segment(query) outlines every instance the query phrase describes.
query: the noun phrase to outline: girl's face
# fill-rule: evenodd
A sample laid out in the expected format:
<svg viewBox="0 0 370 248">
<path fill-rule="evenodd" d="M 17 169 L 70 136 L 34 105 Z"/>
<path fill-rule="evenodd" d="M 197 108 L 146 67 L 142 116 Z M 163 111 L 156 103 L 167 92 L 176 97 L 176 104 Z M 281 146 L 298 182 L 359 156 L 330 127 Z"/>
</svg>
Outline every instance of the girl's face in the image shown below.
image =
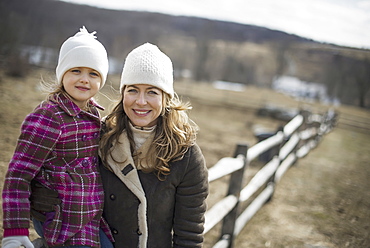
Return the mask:
<svg viewBox="0 0 370 248">
<path fill-rule="evenodd" d="M 157 124 L 157 120 L 162 110 L 163 105 L 162 102 L 163 94 L 162 90 L 151 85 L 141 84 L 131 85 L 126 86 L 123 92 L 123 106 L 124 110 L 131 122 L 134 126 L 145 127 L 151 127 Z"/>
<path fill-rule="evenodd" d="M 95 70 L 90 68 L 84 67 L 77 67 L 69 69 L 64 75 L 62 82 L 64 88 L 69 95 L 77 106 L 82 109 L 85 107 L 89 99 L 91 98 L 99 91 L 102 80 L 99 73 Z"/>
</svg>

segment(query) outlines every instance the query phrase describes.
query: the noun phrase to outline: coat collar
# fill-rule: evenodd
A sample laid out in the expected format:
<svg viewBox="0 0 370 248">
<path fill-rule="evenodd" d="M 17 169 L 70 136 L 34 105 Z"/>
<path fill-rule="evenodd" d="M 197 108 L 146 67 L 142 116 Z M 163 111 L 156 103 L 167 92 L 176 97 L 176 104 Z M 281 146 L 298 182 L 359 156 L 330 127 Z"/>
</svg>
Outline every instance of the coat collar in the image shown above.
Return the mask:
<svg viewBox="0 0 370 248">
<path fill-rule="evenodd" d="M 147 202 L 144 190 L 141 184 L 140 179 L 131 154 L 130 149 L 130 145 L 127 137 L 127 133 L 124 131 L 120 136 L 117 142 L 114 142 L 111 151 L 111 156 L 108 156 L 107 160 L 108 164 L 114 173 L 139 200 L 141 204 L 139 204 L 138 213 L 138 223 L 140 230 L 142 233 L 139 238 L 139 248 L 146 248 L 147 246 L 148 231 L 147 222 Z"/>
<path fill-rule="evenodd" d="M 56 95 L 50 100 L 53 102 L 59 104 L 59 105 L 62 109 L 65 112 L 69 115 L 73 117 L 76 116 L 82 112 L 84 110 L 82 110 L 68 97 L 65 94 L 61 93 Z M 104 107 L 100 106 L 93 98 L 89 100 L 89 104 L 90 104 L 102 110 L 104 110 Z M 92 113 L 95 115 L 98 113 Z"/>
<path fill-rule="evenodd" d="M 109 165 L 112 167 L 113 166 L 117 167 L 120 171 L 130 164 L 137 169 L 150 169 L 151 165 L 149 165 L 147 160 L 146 155 L 149 149 L 153 143 L 154 137 L 154 132 L 150 135 L 140 148 L 137 151 L 137 156 L 134 161 L 131 152 L 130 147 L 130 143 L 127 136 L 127 132 L 125 130 L 119 137 L 118 141 L 113 143 L 111 151 L 112 160 L 114 163 Z"/>
</svg>

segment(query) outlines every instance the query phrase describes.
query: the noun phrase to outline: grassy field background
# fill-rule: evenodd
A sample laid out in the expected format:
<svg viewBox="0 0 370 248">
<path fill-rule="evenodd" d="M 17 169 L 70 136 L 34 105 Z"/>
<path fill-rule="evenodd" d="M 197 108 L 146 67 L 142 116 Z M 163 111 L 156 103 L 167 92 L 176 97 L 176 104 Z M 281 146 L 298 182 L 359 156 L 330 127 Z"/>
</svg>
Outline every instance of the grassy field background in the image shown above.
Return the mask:
<svg viewBox="0 0 370 248">
<path fill-rule="evenodd" d="M 336 108 L 340 115 L 338 126 L 330 133 L 326 135 L 319 145 L 304 158 L 298 161 L 284 176 L 277 186 L 273 200 L 263 207 L 244 229 L 236 241 L 235 248 L 254 247 L 370 247 L 370 190 L 370 130 L 370 111 L 348 106 L 341 106 Z M 297 100 L 267 89 L 248 87 L 242 92 L 217 90 L 209 84 L 200 82 L 179 81 L 175 83 L 176 91 L 185 99 L 190 100 L 193 106 L 190 115 L 200 127 L 198 142 L 205 156 L 208 168 L 224 157 L 232 156 L 237 143 L 246 143 L 251 146 L 258 142 L 252 130 L 257 127 L 274 130 L 285 123 L 270 118 L 257 116 L 256 111 L 260 106 L 270 105 L 292 109 L 308 109 L 317 113 L 326 112 L 329 106 Z M 53 78 L 53 71 L 34 69 L 28 78 L 10 78 L 0 71 L 0 186 L 2 191 L 4 177 L 18 137 L 20 126 L 24 118 L 45 96 L 40 91 L 39 82 L 42 76 L 47 81 Z M 119 76 L 109 76 L 107 84 L 97 100 L 108 109 L 101 115 L 107 114 L 118 88 Z M 208 200 L 209 207 L 226 194 L 226 179 L 211 184 L 211 194 Z M 219 227 L 206 235 L 205 248 L 212 247 L 216 241 Z M 36 235 L 31 229 L 31 237 L 35 239 Z M 247 175 L 251 173 L 247 169 Z"/>
</svg>

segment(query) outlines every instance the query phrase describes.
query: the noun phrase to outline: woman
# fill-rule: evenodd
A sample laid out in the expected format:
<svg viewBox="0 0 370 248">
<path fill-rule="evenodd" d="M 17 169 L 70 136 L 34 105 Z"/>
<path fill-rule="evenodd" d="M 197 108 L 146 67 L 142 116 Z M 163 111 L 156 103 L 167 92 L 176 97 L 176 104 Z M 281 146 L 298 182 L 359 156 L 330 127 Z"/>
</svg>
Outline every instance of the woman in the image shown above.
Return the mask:
<svg viewBox="0 0 370 248">
<path fill-rule="evenodd" d="M 131 51 L 126 59 L 122 74 L 120 87 L 121 95 L 121 100 L 103 122 L 103 131 L 100 143 L 100 170 L 102 177 L 105 194 L 105 201 L 103 215 L 109 224 L 115 239 L 115 247 L 122 248 L 146 247 L 150 248 L 183 247 L 202 247 L 204 216 L 208 191 L 207 171 L 203 155 L 195 142 L 196 138 L 197 126 L 191 121 L 186 113 L 190 106 L 181 102 L 174 91 L 173 84 L 173 70 L 171 60 L 154 45 L 147 43 Z"/>
</svg>

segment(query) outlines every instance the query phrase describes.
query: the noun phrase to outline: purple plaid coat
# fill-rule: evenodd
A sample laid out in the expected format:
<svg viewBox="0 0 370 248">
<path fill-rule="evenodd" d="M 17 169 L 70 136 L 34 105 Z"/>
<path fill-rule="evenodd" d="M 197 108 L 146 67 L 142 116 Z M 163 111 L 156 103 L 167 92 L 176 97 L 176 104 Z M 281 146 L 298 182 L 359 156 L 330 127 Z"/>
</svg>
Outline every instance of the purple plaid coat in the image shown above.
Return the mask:
<svg viewBox="0 0 370 248">
<path fill-rule="evenodd" d="M 4 236 L 23 235 L 28 235 L 28 229 L 30 225 L 30 183 L 33 178 L 46 187 L 58 191 L 62 204 L 55 207 L 55 214 L 47 214 L 47 219 L 44 224 L 44 233 L 49 246 L 68 245 L 82 245 L 94 247 L 99 247 L 99 230 L 101 226 L 111 238 L 109 229 L 102 217 L 104 194 L 98 166 L 98 147 L 100 128 L 100 119 L 96 103 L 91 113 L 82 111 L 69 99 L 61 94 L 54 100 L 44 101 L 31 113 L 26 117 L 22 125 L 21 132 L 14 155 L 10 162 L 3 189 L 3 220 Z"/>
</svg>

